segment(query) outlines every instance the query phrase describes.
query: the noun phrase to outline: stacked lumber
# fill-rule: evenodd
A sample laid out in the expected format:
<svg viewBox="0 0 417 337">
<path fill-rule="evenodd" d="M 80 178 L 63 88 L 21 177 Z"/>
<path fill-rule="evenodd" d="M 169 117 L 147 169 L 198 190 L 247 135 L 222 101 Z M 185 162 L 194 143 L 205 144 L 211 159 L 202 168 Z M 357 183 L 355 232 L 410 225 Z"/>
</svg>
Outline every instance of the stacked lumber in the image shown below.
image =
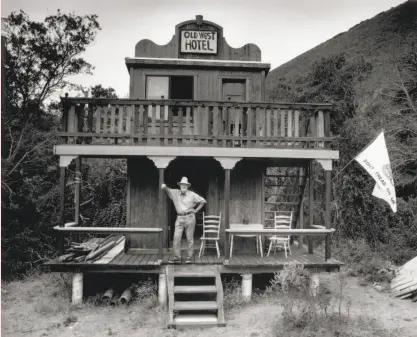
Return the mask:
<svg viewBox="0 0 417 337">
<path fill-rule="evenodd" d="M 398 297 L 402 299 L 410 299 L 414 302 L 417 302 L 417 257 L 416 257 L 409 261 L 405 264 L 397 271 L 396 276 L 391 282 L 391 291 L 393 296 Z"/>
<path fill-rule="evenodd" d="M 85 242 L 81 243 L 71 243 L 70 247 L 66 250 L 65 254 L 58 257 L 58 262 L 93 262 L 98 260 L 105 255 L 114 247 L 120 243 L 125 239 L 123 235 L 112 234 L 105 238 L 93 238 Z"/>
</svg>

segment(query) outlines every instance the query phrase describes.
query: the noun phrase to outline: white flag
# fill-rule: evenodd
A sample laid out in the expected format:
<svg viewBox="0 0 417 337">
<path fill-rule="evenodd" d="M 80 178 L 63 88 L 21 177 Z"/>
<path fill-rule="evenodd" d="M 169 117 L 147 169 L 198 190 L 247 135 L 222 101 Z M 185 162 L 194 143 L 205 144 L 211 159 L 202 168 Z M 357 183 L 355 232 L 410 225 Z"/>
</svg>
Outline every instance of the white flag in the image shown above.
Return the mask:
<svg viewBox="0 0 417 337">
<path fill-rule="evenodd" d="M 388 202 L 394 213 L 397 211 L 396 196 L 394 182 L 388 153 L 383 132 L 367 147 L 359 154 L 355 158 L 356 161 L 363 166 L 376 182 L 372 195 Z"/>
</svg>

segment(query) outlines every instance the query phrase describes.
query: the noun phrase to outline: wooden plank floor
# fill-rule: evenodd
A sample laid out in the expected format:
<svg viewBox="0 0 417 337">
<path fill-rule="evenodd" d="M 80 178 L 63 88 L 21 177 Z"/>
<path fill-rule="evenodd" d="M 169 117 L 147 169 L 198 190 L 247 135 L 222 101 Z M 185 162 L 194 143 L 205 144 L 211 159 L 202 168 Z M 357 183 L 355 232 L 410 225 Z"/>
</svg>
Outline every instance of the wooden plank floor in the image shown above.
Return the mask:
<svg viewBox="0 0 417 337">
<path fill-rule="evenodd" d="M 333 259 L 325 260 L 322 252 L 317 251 L 312 254 L 308 254 L 306 247 L 299 249 L 293 246 L 291 255 L 286 258 L 284 252 L 280 251 L 267 257 L 265 253 L 263 258 L 254 252 L 234 252 L 232 258 L 225 262 L 224 256 L 217 257 L 214 252 L 208 252 L 204 255 L 198 258 L 198 253 L 192 258 L 192 264 L 197 265 L 214 265 L 212 264 L 223 265 L 230 269 L 242 267 L 247 268 L 269 268 L 282 267 L 287 264 L 292 263 L 303 265 L 307 268 L 324 268 L 328 267 L 337 268 L 343 263 Z M 76 269 L 85 270 L 90 270 L 105 269 L 110 271 L 119 269 L 130 270 L 149 268 L 153 269 L 158 268 L 162 265 L 167 265 L 169 259 L 173 257 L 172 253 L 163 255 L 162 264 L 158 259 L 157 254 L 147 254 L 136 251 L 132 252 L 122 252 L 105 264 L 98 264 L 82 262 L 58 262 L 56 258 L 44 264 L 45 267 L 49 267 L 52 271 L 57 270 L 72 270 Z M 181 263 L 185 263 L 185 258 L 186 254 L 183 254 Z"/>
</svg>

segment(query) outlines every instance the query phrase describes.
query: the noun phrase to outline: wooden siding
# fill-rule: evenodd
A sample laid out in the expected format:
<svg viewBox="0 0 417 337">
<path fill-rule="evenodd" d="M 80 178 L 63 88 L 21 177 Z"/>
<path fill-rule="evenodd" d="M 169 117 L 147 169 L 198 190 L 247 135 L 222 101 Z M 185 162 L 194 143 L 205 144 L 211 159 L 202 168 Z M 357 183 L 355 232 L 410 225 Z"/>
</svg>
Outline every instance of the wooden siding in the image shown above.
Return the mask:
<svg viewBox="0 0 417 337">
<path fill-rule="evenodd" d="M 262 94 L 262 73 L 253 71 L 230 71 L 218 69 L 214 70 L 204 70 L 198 69 L 194 70 L 174 69 L 154 69 L 150 68 L 143 69 L 139 68 L 131 69 L 132 75 L 131 74 L 130 98 L 135 99 L 146 99 L 146 76 L 194 76 L 194 100 L 222 101 L 222 79 L 233 79 L 246 80 L 248 93 L 246 101 L 264 101 L 265 98 Z"/>
<path fill-rule="evenodd" d="M 197 25 L 195 20 L 189 20 L 178 24 L 175 28 L 175 34 L 167 44 L 163 45 L 159 45 L 148 39 L 145 39 L 138 42 L 135 47 L 135 57 L 169 58 L 202 59 L 227 60 L 250 61 L 261 61 L 261 50 L 257 45 L 250 43 L 238 48 L 231 47 L 226 41 L 223 35 L 223 28 L 220 26 L 211 22 L 203 20 L 201 25 Z M 180 53 L 180 32 L 185 29 L 190 30 L 197 30 L 216 31 L 218 34 L 218 52 L 216 55 L 198 54 L 184 54 Z"/>
<path fill-rule="evenodd" d="M 128 190 L 128 209 L 130 213 L 127 218 L 131 220 L 128 224 L 128 227 L 158 227 L 158 189 L 159 179 L 158 172 L 152 161 L 145 157 L 128 158 L 128 176 L 129 180 Z M 133 248 L 156 248 L 158 244 L 158 237 L 154 235 L 145 234 L 141 235 L 127 235 L 127 246 Z"/>
</svg>

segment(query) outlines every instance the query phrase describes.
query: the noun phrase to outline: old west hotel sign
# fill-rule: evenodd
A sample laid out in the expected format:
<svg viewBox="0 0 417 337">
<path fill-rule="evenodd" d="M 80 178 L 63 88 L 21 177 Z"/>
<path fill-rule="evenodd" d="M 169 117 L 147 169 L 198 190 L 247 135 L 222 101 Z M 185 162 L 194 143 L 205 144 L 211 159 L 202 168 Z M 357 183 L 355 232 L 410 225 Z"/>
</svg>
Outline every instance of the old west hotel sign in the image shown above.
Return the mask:
<svg viewBox="0 0 417 337">
<path fill-rule="evenodd" d="M 205 31 L 185 30 L 181 30 L 181 53 L 189 53 L 212 54 L 217 54 L 217 31 Z"/>
</svg>

